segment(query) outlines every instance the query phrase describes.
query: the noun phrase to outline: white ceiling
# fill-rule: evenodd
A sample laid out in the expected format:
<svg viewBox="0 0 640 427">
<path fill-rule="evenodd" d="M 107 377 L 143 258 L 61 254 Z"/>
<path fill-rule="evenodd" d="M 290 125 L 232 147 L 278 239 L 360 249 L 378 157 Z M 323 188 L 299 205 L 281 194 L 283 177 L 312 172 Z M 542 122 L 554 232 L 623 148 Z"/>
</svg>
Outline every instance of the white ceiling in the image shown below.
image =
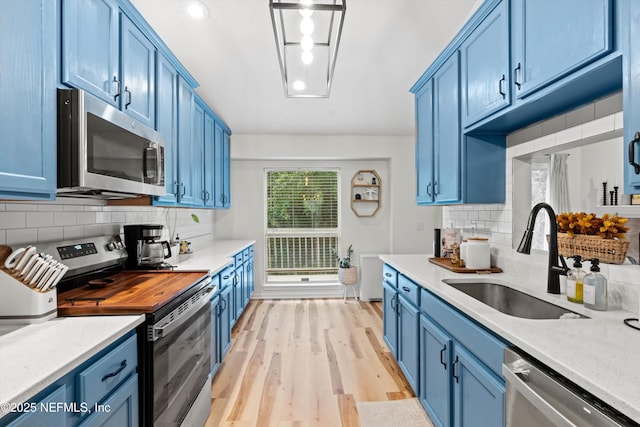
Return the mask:
<svg viewBox="0 0 640 427">
<path fill-rule="evenodd" d="M 186 12 L 187 0 L 132 0 L 133 3 L 199 83 L 198 93 L 230 127 L 235 134 L 329 134 L 352 135 L 414 135 L 414 110 L 413 95 L 408 91 L 438 54 L 451 40 L 483 0 L 348 0 L 342 37 L 337 59 L 331 95 L 328 99 L 314 99 L 286 98 L 284 94 L 267 0 L 201 0 L 209 8 L 209 16 L 200 20 L 191 19 Z"/>
</svg>

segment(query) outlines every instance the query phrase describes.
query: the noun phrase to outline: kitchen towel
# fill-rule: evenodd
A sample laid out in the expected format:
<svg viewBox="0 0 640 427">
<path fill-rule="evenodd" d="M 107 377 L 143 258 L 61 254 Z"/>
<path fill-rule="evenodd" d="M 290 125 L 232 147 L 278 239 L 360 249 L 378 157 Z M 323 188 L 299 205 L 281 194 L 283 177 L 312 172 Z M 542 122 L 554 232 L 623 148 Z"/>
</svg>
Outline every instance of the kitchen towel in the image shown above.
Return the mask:
<svg viewBox="0 0 640 427">
<path fill-rule="evenodd" d="M 434 427 L 416 397 L 411 399 L 405 399 L 388 401 L 366 402 L 357 402 L 356 404 L 360 420 L 361 427 L 387 427 L 391 426 L 414 427 Z"/>
</svg>

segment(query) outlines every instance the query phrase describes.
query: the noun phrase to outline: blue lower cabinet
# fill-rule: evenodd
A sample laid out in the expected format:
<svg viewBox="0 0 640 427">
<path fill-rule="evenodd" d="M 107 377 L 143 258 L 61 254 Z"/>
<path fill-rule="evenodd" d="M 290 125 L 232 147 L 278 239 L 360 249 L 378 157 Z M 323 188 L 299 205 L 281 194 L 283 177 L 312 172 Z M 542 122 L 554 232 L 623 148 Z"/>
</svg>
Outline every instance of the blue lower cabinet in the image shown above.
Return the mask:
<svg viewBox="0 0 640 427">
<path fill-rule="evenodd" d="M 134 374 L 119 388 L 118 392 L 113 395 L 102 403 L 96 405 L 96 410 L 79 425 L 79 427 L 130 427 L 139 425 L 138 375 Z"/>
<path fill-rule="evenodd" d="M 505 425 L 505 411 L 504 402 L 505 388 L 504 381 L 498 378 L 470 353 L 461 347 L 455 347 L 453 358 L 452 373 L 454 380 L 454 426 L 458 427 L 467 426 L 494 426 L 499 427 Z"/>
<path fill-rule="evenodd" d="M 24 408 L 22 415 L 9 414 L 0 420 L 0 426 L 23 427 L 73 427 L 77 426 L 88 427 L 104 426 L 119 427 L 135 427 L 139 425 L 139 396 L 137 366 L 137 336 L 134 331 L 130 333 L 93 357 L 68 374 L 51 384 L 48 388 L 25 403 L 15 403 L 20 405 L 17 409 Z"/>
<path fill-rule="evenodd" d="M 397 305 L 398 309 L 398 362 L 407 380 L 416 394 L 418 393 L 419 377 L 419 310 L 404 298 L 405 297 L 399 296 Z"/>
<path fill-rule="evenodd" d="M 211 365 L 210 370 L 212 378 L 219 368 L 221 360 L 220 355 L 220 343 L 219 339 L 220 333 L 219 328 L 220 324 L 219 320 L 220 312 L 220 296 L 215 296 L 211 301 Z"/>
<path fill-rule="evenodd" d="M 452 338 L 425 316 L 421 314 L 420 319 L 420 390 L 419 395 L 421 403 L 435 426 L 439 427 L 451 425 L 451 400 L 452 396 L 451 369 L 451 357 L 453 345 Z"/>
<path fill-rule="evenodd" d="M 223 360 L 231 346 L 231 337 L 232 319 L 231 314 L 233 311 L 233 305 L 232 296 L 233 286 L 226 286 L 220 293 L 220 297 L 219 320 L 218 318 L 219 326 L 219 348 L 220 360 Z"/>
<path fill-rule="evenodd" d="M 397 304 L 398 294 L 396 288 L 385 282 L 383 284 L 383 338 L 393 357 L 397 359 L 397 347 L 398 327 Z"/>
<path fill-rule="evenodd" d="M 50 407 L 55 408 L 58 403 L 67 401 L 66 385 L 61 385 L 41 399 L 39 401 L 25 404 L 25 413 L 6 426 L 11 427 L 38 427 L 61 426 L 66 425 L 66 413 L 62 410 L 46 411 L 42 410 L 43 405 L 46 408 Z M 26 408 L 29 408 L 28 413 Z"/>
</svg>

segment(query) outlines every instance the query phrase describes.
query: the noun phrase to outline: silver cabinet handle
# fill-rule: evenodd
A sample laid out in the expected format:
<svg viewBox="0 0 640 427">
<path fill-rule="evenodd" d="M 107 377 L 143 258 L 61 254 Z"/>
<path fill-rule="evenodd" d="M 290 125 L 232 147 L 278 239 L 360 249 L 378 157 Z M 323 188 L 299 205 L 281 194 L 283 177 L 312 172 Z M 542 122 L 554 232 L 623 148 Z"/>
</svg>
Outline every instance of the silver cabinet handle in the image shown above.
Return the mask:
<svg viewBox="0 0 640 427">
<path fill-rule="evenodd" d="M 499 90 L 499 92 L 502 96 L 504 99 L 506 96 L 506 92 L 504 88 L 505 87 L 506 79 L 504 73 L 499 81 L 499 86 L 498 84 Z"/>
<path fill-rule="evenodd" d="M 521 67 L 521 63 L 518 63 L 517 67 L 514 70 L 514 83 L 517 87 L 519 91 L 521 88 L 522 82 L 520 81 L 522 68 Z"/>
<path fill-rule="evenodd" d="M 117 88 L 114 95 L 113 96 L 116 101 L 120 94 L 120 81 L 116 78 L 118 77 L 114 76 L 112 82 L 112 87 L 114 83 L 115 84 Z"/>
</svg>

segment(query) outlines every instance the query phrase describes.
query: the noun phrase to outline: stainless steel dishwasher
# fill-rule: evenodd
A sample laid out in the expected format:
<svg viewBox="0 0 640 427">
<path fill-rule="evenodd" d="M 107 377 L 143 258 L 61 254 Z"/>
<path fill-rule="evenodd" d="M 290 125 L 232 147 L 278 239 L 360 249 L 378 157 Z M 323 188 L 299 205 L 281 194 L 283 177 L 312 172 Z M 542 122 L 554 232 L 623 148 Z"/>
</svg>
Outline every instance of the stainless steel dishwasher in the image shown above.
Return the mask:
<svg viewBox="0 0 640 427">
<path fill-rule="evenodd" d="M 639 426 L 635 422 L 616 411 L 549 368 L 533 359 L 518 349 L 512 348 L 506 348 L 502 370 L 506 383 L 505 411 L 506 410 L 506 427 L 520 427 L 569 426 L 580 427 L 587 426 L 591 427 L 608 426 Z"/>
</svg>

